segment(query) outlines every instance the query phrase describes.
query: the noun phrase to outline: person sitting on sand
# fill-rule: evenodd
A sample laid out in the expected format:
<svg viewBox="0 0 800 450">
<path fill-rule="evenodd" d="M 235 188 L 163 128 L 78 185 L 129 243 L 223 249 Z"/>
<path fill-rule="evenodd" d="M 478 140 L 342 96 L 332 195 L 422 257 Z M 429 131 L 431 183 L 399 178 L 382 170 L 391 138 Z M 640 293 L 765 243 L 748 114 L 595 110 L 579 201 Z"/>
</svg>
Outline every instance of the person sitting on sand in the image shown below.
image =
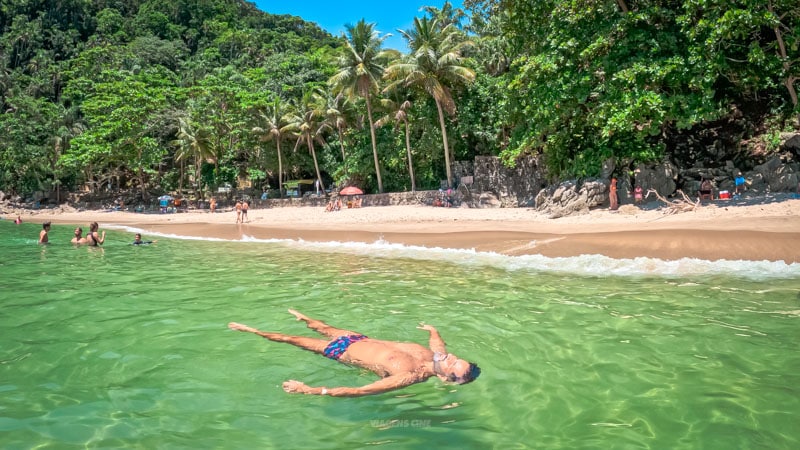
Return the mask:
<svg viewBox="0 0 800 450">
<path fill-rule="evenodd" d="M 703 179 L 701 183 L 699 192 L 698 193 L 701 200 L 706 198 L 713 201 L 713 194 L 711 181 L 707 179 Z"/>
<path fill-rule="evenodd" d="M 87 235 L 85 242 L 91 246 L 98 246 L 103 244 L 105 240 L 105 231 L 102 232 L 102 235 L 98 233 L 99 226 L 97 222 L 92 222 L 90 225 L 90 231 Z"/>
<path fill-rule="evenodd" d="M 147 245 L 152 244 L 157 242 L 157 240 L 147 241 L 143 241 L 140 233 L 135 233 L 135 238 L 131 245 Z"/>
<path fill-rule="evenodd" d="M 78 245 L 85 244 L 87 239 L 82 236 L 82 229 L 81 227 L 77 227 L 74 232 L 74 236 L 71 241 L 71 243 Z"/>
<path fill-rule="evenodd" d="M 265 332 L 234 322 L 229 323 L 229 329 L 253 333 L 273 341 L 287 343 L 343 363 L 357 366 L 371 371 L 383 378 L 369 385 L 358 387 L 311 387 L 299 381 L 291 380 L 282 383 L 285 392 L 344 397 L 353 397 L 383 393 L 425 381 L 434 376 L 451 383 L 466 384 L 476 379 L 480 373 L 478 366 L 448 353 L 444 342 L 435 328 L 429 325 L 422 325 L 417 328 L 429 332 L 429 348 L 415 343 L 406 343 L 374 339 L 349 330 L 338 329 L 290 309 L 289 312 L 299 320 L 304 321 L 309 328 L 329 338 L 322 339 Z"/>
<path fill-rule="evenodd" d="M 51 228 L 51 222 L 47 221 L 49 222 L 44 222 L 42 225 L 43 229 L 40 232 L 39 240 L 38 243 L 41 244 L 47 244 L 49 243 L 49 239 L 48 234 Z"/>
</svg>

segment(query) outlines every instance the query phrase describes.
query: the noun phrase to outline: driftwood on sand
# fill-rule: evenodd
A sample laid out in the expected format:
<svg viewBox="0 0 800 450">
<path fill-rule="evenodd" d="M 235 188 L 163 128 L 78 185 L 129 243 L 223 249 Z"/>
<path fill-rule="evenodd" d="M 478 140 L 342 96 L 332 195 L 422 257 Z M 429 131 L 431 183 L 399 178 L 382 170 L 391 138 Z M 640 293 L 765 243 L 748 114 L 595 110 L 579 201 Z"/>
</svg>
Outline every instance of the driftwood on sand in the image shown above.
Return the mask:
<svg viewBox="0 0 800 450">
<path fill-rule="evenodd" d="M 676 193 L 680 194 L 682 198 L 681 199 L 669 200 L 661 195 L 653 189 L 649 189 L 644 197 L 647 198 L 652 194 L 659 200 L 666 204 L 666 209 L 664 210 L 664 214 L 673 214 L 697 210 L 701 206 L 699 197 L 694 203 L 682 190 L 677 190 Z"/>
</svg>

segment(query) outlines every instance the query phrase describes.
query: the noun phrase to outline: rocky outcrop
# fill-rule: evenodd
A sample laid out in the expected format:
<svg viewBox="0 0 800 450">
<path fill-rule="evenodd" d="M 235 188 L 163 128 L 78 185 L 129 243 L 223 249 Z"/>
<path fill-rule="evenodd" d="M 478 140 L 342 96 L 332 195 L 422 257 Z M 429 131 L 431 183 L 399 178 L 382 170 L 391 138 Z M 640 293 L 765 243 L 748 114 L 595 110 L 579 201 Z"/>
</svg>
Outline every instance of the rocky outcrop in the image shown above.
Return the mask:
<svg viewBox="0 0 800 450">
<path fill-rule="evenodd" d="M 706 155 L 696 159 L 694 165 L 682 168 L 673 161 L 666 161 L 656 164 L 640 164 L 626 174 L 617 175 L 619 204 L 633 203 L 632 193 L 636 185 L 641 186 L 644 192 L 652 189 L 665 198 L 674 197 L 679 189 L 691 197 L 696 196 L 703 178 L 711 180 L 717 198 L 719 191 L 735 192 L 735 178 L 741 174 L 747 181 L 747 189 L 743 195 L 761 195 L 771 192 L 789 191 L 794 192 L 799 188 L 800 178 L 800 133 L 782 133 L 778 152 L 760 164 L 753 164 L 753 159 L 741 161 L 726 158 L 732 154 L 723 144 L 723 140 L 715 139 L 705 149 L 685 153 L 691 155 Z M 595 179 L 566 181 L 553 185 L 546 183 L 549 178 L 539 157 L 530 157 L 519 158 L 516 168 L 506 167 L 498 157 L 477 157 L 474 163 L 474 185 L 470 188 L 471 195 L 462 202 L 470 207 L 533 207 L 554 217 L 583 213 L 592 208 L 608 205 L 608 188 L 610 177 L 623 171 L 612 158 L 603 163 L 601 178 Z M 685 145 L 700 145 L 699 141 L 687 141 Z"/>
<path fill-rule="evenodd" d="M 602 204 L 608 200 L 608 185 L 605 180 L 593 179 L 580 182 L 572 180 L 540 190 L 535 199 L 535 206 L 536 210 L 546 213 L 552 218 L 556 218 L 571 215 L 588 213 L 591 208 Z"/>
<path fill-rule="evenodd" d="M 496 197 L 502 207 L 534 206 L 536 194 L 543 188 L 547 186 L 547 174 L 540 157 L 527 157 L 519 158 L 514 167 L 509 167 L 504 164 L 501 159 L 496 157 L 481 156 L 475 158 L 473 184 L 470 191 L 480 193 L 491 193 Z"/>
<path fill-rule="evenodd" d="M 679 176 L 679 169 L 672 163 L 668 161 L 655 165 L 640 164 L 634 171 L 634 186 L 626 186 L 625 192 L 632 192 L 636 185 L 640 185 L 645 193 L 651 189 L 655 190 L 658 194 L 666 197 L 673 194 L 676 190 Z M 620 203 L 627 203 L 630 199 L 626 195 L 623 199 L 621 195 Z"/>
</svg>

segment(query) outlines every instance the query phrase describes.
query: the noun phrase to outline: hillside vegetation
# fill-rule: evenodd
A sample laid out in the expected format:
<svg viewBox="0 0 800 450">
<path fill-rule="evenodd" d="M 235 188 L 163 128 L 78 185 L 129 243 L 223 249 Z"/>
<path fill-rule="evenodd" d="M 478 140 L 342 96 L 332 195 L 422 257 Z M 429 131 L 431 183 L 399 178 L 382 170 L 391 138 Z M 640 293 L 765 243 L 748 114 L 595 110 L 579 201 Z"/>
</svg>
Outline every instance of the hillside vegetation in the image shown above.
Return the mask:
<svg viewBox="0 0 800 450">
<path fill-rule="evenodd" d="M 452 162 L 480 155 L 498 155 L 511 166 L 520 155 L 542 154 L 554 179 L 597 176 L 605 159 L 614 158 L 620 171 L 640 162 L 670 160 L 680 165 L 719 164 L 729 158 L 744 168 L 760 163 L 775 150 L 782 131 L 798 131 L 797 83 L 800 72 L 800 5 L 794 0 L 571 1 L 547 0 L 532 2 L 464 1 L 464 11 L 449 4 L 425 8 L 409 30 L 396 31 L 408 41 L 408 54 L 385 48 L 375 25 L 354 17 L 345 35 L 335 37 L 299 17 L 271 15 L 246 2 L 233 0 L 3 0 L 0 7 L 0 191 L 28 196 L 41 191 L 57 202 L 78 189 L 129 191 L 146 200 L 158 193 L 180 191 L 202 198 L 223 185 L 271 188 L 276 196 L 287 179 L 318 178 L 325 184 L 355 184 L 370 192 L 438 188 L 442 179 L 453 183 Z"/>
</svg>

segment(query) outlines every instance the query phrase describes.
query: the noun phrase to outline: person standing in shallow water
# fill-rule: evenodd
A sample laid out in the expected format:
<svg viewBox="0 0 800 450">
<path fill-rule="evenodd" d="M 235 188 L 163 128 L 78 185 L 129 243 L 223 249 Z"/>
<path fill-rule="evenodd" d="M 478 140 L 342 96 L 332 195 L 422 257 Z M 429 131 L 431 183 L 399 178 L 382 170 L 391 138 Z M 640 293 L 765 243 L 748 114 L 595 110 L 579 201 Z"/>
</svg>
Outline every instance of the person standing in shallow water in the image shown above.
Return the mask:
<svg viewBox="0 0 800 450">
<path fill-rule="evenodd" d="M 417 328 L 429 332 L 429 343 L 428 348 L 419 344 L 373 339 L 353 331 L 335 328 L 321 321 L 310 318 L 290 308 L 289 312 L 299 320 L 305 322 L 309 328 L 327 337 L 322 339 L 261 331 L 239 323 L 231 322 L 228 326 L 231 330 L 249 332 L 276 342 L 287 343 L 343 363 L 360 367 L 373 372 L 383 378 L 370 384 L 359 387 L 312 387 L 295 380 L 288 380 L 282 384 L 285 392 L 342 397 L 354 397 L 384 393 L 422 382 L 435 376 L 447 382 L 459 384 L 465 384 L 475 380 L 481 374 L 478 366 L 447 352 L 445 344 L 438 332 L 432 325 L 421 325 Z"/>
<path fill-rule="evenodd" d="M 610 210 L 614 211 L 618 209 L 617 185 L 617 178 L 612 178 L 610 184 L 609 190 Z"/>
<path fill-rule="evenodd" d="M 82 235 L 83 232 L 81 227 L 77 227 L 74 231 L 74 236 L 71 241 L 72 244 L 80 245 L 86 243 L 86 239 Z"/>
<path fill-rule="evenodd" d="M 105 231 L 102 232 L 102 234 L 98 233 L 99 226 L 97 222 L 92 222 L 90 225 L 90 231 L 87 235 L 85 242 L 91 246 L 98 246 L 103 244 L 105 239 Z"/>
<path fill-rule="evenodd" d="M 47 221 L 49 222 L 44 222 L 42 225 L 43 229 L 40 232 L 39 240 L 38 243 L 41 244 L 47 244 L 49 243 L 49 239 L 48 234 L 51 228 L 51 222 Z"/>
<path fill-rule="evenodd" d="M 237 201 L 235 205 L 236 215 L 236 224 L 240 223 L 241 219 L 242 211 L 242 205 L 241 201 Z"/>
</svg>

